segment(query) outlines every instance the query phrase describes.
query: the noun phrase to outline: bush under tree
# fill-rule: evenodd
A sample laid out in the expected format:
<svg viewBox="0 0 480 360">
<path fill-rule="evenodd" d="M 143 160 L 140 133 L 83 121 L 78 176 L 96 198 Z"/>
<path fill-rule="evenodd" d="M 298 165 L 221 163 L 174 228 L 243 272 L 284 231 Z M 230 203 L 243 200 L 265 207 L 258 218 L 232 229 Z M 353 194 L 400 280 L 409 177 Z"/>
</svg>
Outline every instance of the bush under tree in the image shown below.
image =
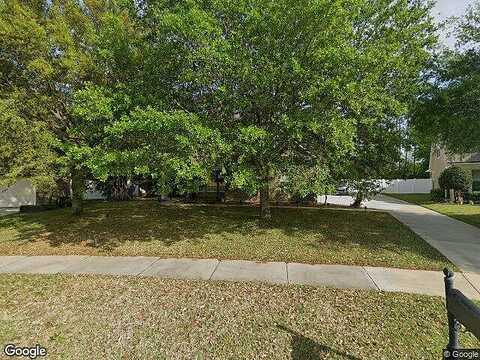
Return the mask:
<svg viewBox="0 0 480 360">
<path fill-rule="evenodd" d="M 455 202 L 462 202 L 463 194 L 469 190 L 472 180 L 471 175 L 462 168 L 455 166 L 444 169 L 439 178 L 439 185 L 441 189 L 449 191 L 452 190 L 454 191 Z"/>
<path fill-rule="evenodd" d="M 445 198 L 445 194 L 444 190 L 440 189 L 432 189 L 430 192 L 430 199 L 435 202 L 440 202 L 444 201 Z"/>
</svg>

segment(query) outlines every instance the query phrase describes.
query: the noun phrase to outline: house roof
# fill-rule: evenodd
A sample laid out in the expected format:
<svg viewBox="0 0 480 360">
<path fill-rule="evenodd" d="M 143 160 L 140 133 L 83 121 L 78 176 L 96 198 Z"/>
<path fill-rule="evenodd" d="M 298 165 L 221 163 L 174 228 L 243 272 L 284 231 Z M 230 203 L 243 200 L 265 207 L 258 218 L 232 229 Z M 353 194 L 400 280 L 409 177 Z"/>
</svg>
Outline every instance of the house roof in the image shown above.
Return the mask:
<svg viewBox="0 0 480 360">
<path fill-rule="evenodd" d="M 456 163 L 480 163 L 480 152 L 475 152 L 477 153 L 473 153 L 458 157 L 457 157 L 451 162 Z"/>
</svg>

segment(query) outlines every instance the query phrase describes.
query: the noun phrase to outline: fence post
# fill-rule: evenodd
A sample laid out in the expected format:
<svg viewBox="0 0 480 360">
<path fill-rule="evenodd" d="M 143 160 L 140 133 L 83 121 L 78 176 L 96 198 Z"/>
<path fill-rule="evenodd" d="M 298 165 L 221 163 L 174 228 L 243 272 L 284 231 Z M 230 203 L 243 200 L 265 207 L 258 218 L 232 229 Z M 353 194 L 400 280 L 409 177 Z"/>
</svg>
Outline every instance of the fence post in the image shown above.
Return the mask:
<svg viewBox="0 0 480 360">
<path fill-rule="evenodd" d="M 449 311 L 448 306 L 449 292 L 453 289 L 454 281 L 454 273 L 446 268 L 443 271 L 445 276 L 444 280 L 445 284 L 445 290 L 447 311 L 449 332 L 449 340 L 448 344 L 446 348 L 451 351 L 459 348 L 459 332 L 460 326 L 459 322 L 455 319 L 454 315 Z"/>
</svg>

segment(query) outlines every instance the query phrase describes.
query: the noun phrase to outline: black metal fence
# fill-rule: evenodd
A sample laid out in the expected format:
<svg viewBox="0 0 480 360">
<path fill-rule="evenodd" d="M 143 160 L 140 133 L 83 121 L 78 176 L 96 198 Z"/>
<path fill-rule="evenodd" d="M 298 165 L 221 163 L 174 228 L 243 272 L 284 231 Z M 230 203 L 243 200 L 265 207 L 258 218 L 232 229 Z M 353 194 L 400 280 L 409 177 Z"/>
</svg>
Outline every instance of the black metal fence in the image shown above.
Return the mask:
<svg viewBox="0 0 480 360">
<path fill-rule="evenodd" d="M 480 308 L 477 306 L 460 291 L 454 288 L 454 273 L 446 268 L 443 271 L 445 276 L 444 281 L 445 281 L 446 303 L 448 319 L 449 333 L 449 341 L 447 346 L 447 350 L 451 351 L 460 349 L 459 340 L 459 333 L 461 328 L 461 324 L 469 331 L 475 335 L 480 340 Z"/>
</svg>

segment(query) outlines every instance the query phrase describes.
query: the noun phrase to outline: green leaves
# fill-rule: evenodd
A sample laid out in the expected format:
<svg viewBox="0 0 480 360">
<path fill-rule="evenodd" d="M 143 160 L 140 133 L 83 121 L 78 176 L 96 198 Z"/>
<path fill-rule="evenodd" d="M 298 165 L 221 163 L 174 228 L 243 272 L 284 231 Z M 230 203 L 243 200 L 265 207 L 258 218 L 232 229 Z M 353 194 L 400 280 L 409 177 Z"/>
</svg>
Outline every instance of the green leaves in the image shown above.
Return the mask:
<svg viewBox="0 0 480 360">
<path fill-rule="evenodd" d="M 55 178 L 52 173 L 57 162 L 55 153 L 53 149 L 56 145 L 54 137 L 48 130 L 43 123 L 36 121 L 27 121 L 20 116 L 13 101 L 0 100 L 0 188 L 13 184 L 17 178 L 24 177 L 30 178 L 33 183 L 40 189 L 44 189 L 52 187 Z"/>
<path fill-rule="evenodd" d="M 112 99 L 107 96 L 102 88 L 88 85 L 86 87 L 74 93 L 74 105 L 72 111 L 73 116 L 87 122 L 91 122 L 99 118 L 103 118 L 109 120 L 113 118 L 112 107 L 111 109 Z"/>
<path fill-rule="evenodd" d="M 238 185 L 251 187 L 252 181 L 246 179 L 255 179 L 258 189 L 267 178 L 284 176 L 291 168 L 310 176 L 309 181 L 303 181 L 303 189 L 310 183 L 312 192 L 318 181 L 325 181 L 323 174 L 337 174 L 342 172 L 346 161 L 354 162 L 366 154 L 362 150 L 362 143 L 375 141 L 375 152 L 383 145 L 392 146 L 393 142 L 384 142 L 380 134 L 386 122 L 406 114 L 410 103 L 415 96 L 419 75 L 429 57 L 428 50 L 435 40 L 428 6 L 418 2 L 412 5 L 396 1 L 289 1 L 248 0 L 244 1 L 215 1 L 207 6 L 198 2 L 198 13 L 210 13 L 210 19 L 222 33 L 221 38 L 208 47 L 212 56 L 205 58 L 202 51 L 197 51 L 198 38 L 190 37 L 194 62 L 189 65 L 195 74 L 196 85 L 205 91 L 198 94 L 198 104 L 203 100 L 211 107 L 211 98 L 218 99 L 213 110 L 201 107 L 210 114 L 209 123 L 220 131 L 233 150 L 224 160 Z M 385 161 L 374 161 L 369 157 L 369 174 L 389 164 Z M 188 36 L 188 31 L 178 35 Z M 356 161 L 361 165 L 368 161 Z M 377 135 L 366 137 L 368 133 Z"/>
<path fill-rule="evenodd" d="M 30 146 L 31 156 L 38 161 L 37 166 L 49 167 L 51 179 L 67 176 L 72 170 L 79 170 L 84 174 L 95 163 L 94 159 L 105 151 L 105 129 L 116 119 L 132 109 L 130 77 L 138 66 L 132 64 L 138 60 L 138 37 L 127 7 L 115 2 L 99 2 L 95 1 L 79 2 L 75 0 L 58 2 L 54 1 L 47 7 L 13 0 L 4 3 L 0 18 L 0 66 L 1 98 L 14 102 L 16 115 L 25 125 L 42 130 L 31 139 L 42 143 Z M 35 172 L 41 173 L 41 168 L 34 171 L 14 170 L 13 166 L 6 176 L 36 176 Z M 19 152 L 11 160 L 12 164 L 23 159 Z M 51 141 L 42 141 L 43 132 L 52 137 Z M 24 136 L 18 128 L 13 135 Z M 51 157 L 55 158 L 55 167 L 50 166 Z M 5 130 L 9 129 L 8 125 L 1 124 Z M 45 151 L 50 159 L 45 161 Z"/>
<path fill-rule="evenodd" d="M 404 116 L 418 89 L 418 77 L 429 57 L 428 51 L 434 40 L 428 8 L 423 2 L 348 0 L 220 0 L 171 2 L 163 1 L 136 3 L 125 1 L 54 1 L 47 9 L 13 0 L 1 4 L 0 33 L 1 96 L 15 99 L 20 119 L 38 119 L 61 146 L 54 147 L 65 165 L 105 180 L 109 176 L 149 175 L 155 177 L 162 187 L 179 186 L 186 189 L 208 180 L 213 168 L 223 168 L 229 185 L 253 192 L 274 179 L 290 177 L 293 181 L 278 181 L 293 192 L 302 193 L 325 191 L 331 188 L 332 179 L 344 174 L 347 163 L 355 165 L 355 170 L 347 173 L 373 174 L 388 162 L 374 154 L 387 145 L 382 154 L 392 154 L 394 132 L 390 126 L 396 117 Z"/>
<path fill-rule="evenodd" d="M 480 119 L 478 115 L 480 111 L 480 13 L 480 5 L 476 4 L 456 26 L 458 42 L 458 47 L 455 51 L 445 50 L 438 58 L 432 71 L 426 79 L 425 90 L 419 99 L 412 123 L 415 128 L 429 141 L 442 143 L 451 153 L 470 153 L 480 150 Z"/>
<path fill-rule="evenodd" d="M 204 126 L 197 116 L 183 111 L 167 112 L 158 111 L 150 107 L 146 109 L 137 109 L 115 121 L 106 130 L 105 147 L 106 153 L 95 155 L 89 165 L 94 174 L 103 179 L 112 174 L 119 175 L 153 175 L 164 183 L 181 184 L 186 188 L 198 186 L 201 181 L 208 181 L 213 166 L 222 150 L 222 142 L 217 132 Z"/>
<path fill-rule="evenodd" d="M 452 189 L 456 191 L 468 191 L 470 187 L 472 182 L 472 178 L 471 171 L 466 170 L 461 168 L 457 166 L 453 166 L 443 170 L 438 179 L 440 188 L 444 190 L 450 190 Z"/>
</svg>

